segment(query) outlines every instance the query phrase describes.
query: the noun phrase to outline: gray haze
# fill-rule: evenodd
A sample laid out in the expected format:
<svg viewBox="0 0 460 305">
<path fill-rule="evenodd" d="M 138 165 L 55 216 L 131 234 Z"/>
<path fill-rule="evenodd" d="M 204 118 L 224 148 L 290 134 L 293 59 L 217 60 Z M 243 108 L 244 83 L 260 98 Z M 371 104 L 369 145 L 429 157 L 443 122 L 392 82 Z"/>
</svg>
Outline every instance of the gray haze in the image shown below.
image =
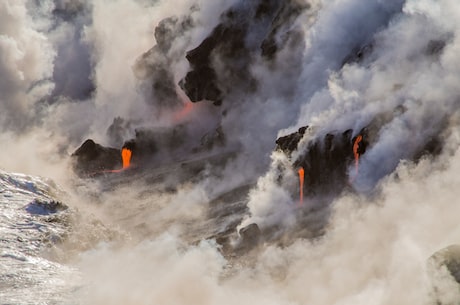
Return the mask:
<svg viewBox="0 0 460 305">
<path fill-rule="evenodd" d="M 252 58 L 249 69 L 258 83 L 257 90 L 249 93 L 236 89 L 223 99 L 227 113 L 219 119 L 230 144 L 238 146 L 240 154 L 222 170 L 220 177 L 205 177 L 198 183 L 185 183 L 173 194 L 157 193 L 146 185 L 135 182 L 116 190 L 105 190 L 97 183 L 80 182 L 68 171 L 69 155 L 88 137 L 104 145 L 113 143 L 106 131 L 118 116 L 128 123 L 122 140 L 132 138 L 135 128 L 174 127 L 174 113 L 164 113 L 145 91 L 146 83 L 136 75 L 134 66 L 139 57 L 155 45 L 154 28 L 165 17 L 191 15 L 194 24 L 173 46 L 171 53 L 194 49 L 218 24 L 220 14 L 239 1 L 183 0 L 164 1 L 130 0 L 103 1 L 65 0 L 47 1 L 1 0 L 0 7 L 0 139 L 4 144 L 0 154 L 0 169 L 52 177 L 70 193 L 69 204 L 97 218 L 125 238 L 83 249 L 68 261 L 79 268 L 88 286 L 80 296 L 85 304 L 367 304 L 434 304 L 431 279 L 427 271 L 427 259 L 436 251 L 460 240 L 459 214 L 460 124 L 458 85 L 460 81 L 460 7 L 455 0 L 311 0 L 309 9 L 303 12 L 291 26 L 301 37 L 298 47 L 282 49 L 270 67 L 259 57 Z M 317 240 L 295 239 L 286 248 L 264 243 L 252 256 L 235 263 L 224 258 L 212 239 L 191 245 L 186 238 L 189 225 L 205 221 L 205 203 L 222 192 L 245 183 L 255 183 L 248 197 L 249 215 L 240 226 L 255 222 L 263 228 L 271 226 L 295 227 L 297 194 L 291 194 L 298 177 L 288 158 L 279 152 L 272 152 L 276 138 L 308 124 L 314 128 L 304 136 L 294 157 L 307 147 L 309 140 L 321 138 L 329 132 L 352 129 L 355 135 L 380 114 L 389 118 L 381 125 L 373 142 L 361 159 L 358 175 L 350 183 L 354 192 L 343 193 L 331 202 L 331 215 L 324 235 Z M 142 211 L 137 217 L 147 224 L 150 235 L 130 235 L 118 221 L 133 211 Z M 434 137 L 441 139 L 444 148 L 437 157 L 424 157 L 417 162 L 407 160 Z M 185 56 L 175 56 L 171 68 L 177 84 L 189 69 Z M 355 50 L 370 44 L 373 49 L 360 61 L 344 63 L 344 59 Z M 201 125 L 215 124 L 214 109 L 199 117 Z M 446 304 L 456 304 L 460 298 L 457 288 L 444 296 Z M 276 183 L 280 164 L 285 174 L 285 184 Z M 180 103 L 186 103 L 188 99 L 177 86 Z"/>
</svg>

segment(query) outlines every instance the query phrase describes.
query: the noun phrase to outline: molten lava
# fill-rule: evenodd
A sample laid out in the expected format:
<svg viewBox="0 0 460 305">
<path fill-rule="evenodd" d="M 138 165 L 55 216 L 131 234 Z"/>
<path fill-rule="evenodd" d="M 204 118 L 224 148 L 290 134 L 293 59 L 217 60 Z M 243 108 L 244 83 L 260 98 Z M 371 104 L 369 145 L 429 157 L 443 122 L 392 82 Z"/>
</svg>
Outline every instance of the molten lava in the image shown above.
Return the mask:
<svg viewBox="0 0 460 305">
<path fill-rule="evenodd" d="M 299 205 L 302 206 L 303 204 L 303 195 L 304 177 L 304 172 L 305 174 L 303 167 L 300 167 L 298 171 L 299 178 L 300 190 L 300 196 Z"/>
<path fill-rule="evenodd" d="M 174 114 L 174 120 L 177 121 L 175 122 L 184 120 L 192 110 L 194 106 L 194 103 L 187 101 L 184 105 L 182 109 L 178 112 Z"/>
<path fill-rule="evenodd" d="M 130 165 L 131 158 L 132 154 L 132 151 L 131 150 L 127 148 L 123 148 L 121 153 L 122 157 L 122 169 L 127 169 Z"/>
<path fill-rule="evenodd" d="M 360 142 L 362 141 L 363 137 L 360 135 L 358 135 L 355 141 L 353 146 L 353 150 L 355 161 L 356 176 L 358 174 L 359 166 L 359 159 L 360 155 L 358 151 Z"/>
<path fill-rule="evenodd" d="M 99 172 L 94 173 L 92 174 L 107 173 L 118 173 L 123 171 L 129 168 L 131 164 L 131 161 L 132 151 L 128 148 L 123 147 L 121 152 L 122 162 L 122 167 L 121 169 L 111 170 L 107 170 Z"/>
</svg>

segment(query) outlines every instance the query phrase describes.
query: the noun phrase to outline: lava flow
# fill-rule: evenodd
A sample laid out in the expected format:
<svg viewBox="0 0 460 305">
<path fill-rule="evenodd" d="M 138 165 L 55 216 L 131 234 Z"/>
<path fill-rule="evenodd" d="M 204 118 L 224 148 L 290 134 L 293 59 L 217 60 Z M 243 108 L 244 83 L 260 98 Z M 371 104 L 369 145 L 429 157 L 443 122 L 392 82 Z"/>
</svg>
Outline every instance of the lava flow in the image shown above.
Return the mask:
<svg viewBox="0 0 460 305">
<path fill-rule="evenodd" d="M 300 167 L 298 171 L 299 178 L 300 190 L 300 196 L 299 205 L 302 206 L 303 204 L 303 195 L 304 177 L 304 171 L 303 167 Z"/>
<path fill-rule="evenodd" d="M 194 106 L 194 103 L 187 101 L 184 105 L 182 109 L 178 112 L 174 114 L 174 119 L 177 123 L 185 119 L 192 110 Z"/>
<path fill-rule="evenodd" d="M 360 155 L 358 151 L 359 147 L 359 145 L 362 140 L 363 139 L 361 135 L 358 135 L 355 141 L 353 146 L 353 150 L 355 161 L 356 176 L 357 174 L 358 176 L 359 164 L 359 159 Z"/>
<path fill-rule="evenodd" d="M 131 150 L 127 148 L 123 148 L 121 153 L 122 157 L 122 169 L 127 169 L 130 165 L 131 158 L 132 154 L 132 152 Z"/>
<path fill-rule="evenodd" d="M 131 164 L 131 160 L 132 152 L 131 150 L 125 147 L 123 147 L 121 152 L 122 160 L 122 167 L 121 169 L 105 171 L 103 172 L 117 173 L 125 170 L 129 168 Z"/>
</svg>

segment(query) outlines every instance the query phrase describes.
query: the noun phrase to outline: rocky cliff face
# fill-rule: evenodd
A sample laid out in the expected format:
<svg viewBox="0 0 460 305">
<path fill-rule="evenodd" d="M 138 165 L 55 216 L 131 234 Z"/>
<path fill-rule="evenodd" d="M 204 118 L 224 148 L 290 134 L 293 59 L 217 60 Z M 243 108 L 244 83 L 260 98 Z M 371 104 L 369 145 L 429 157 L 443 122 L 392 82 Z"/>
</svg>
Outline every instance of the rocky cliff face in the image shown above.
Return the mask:
<svg viewBox="0 0 460 305">
<path fill-rule="evenodd" d="M 222 15 L 220 24 L 214 28 L 210 35 L 196 48 L 187 52 L 187 59 L 192 68 L 181 82 L 181 87 L 190 99 L 195 102 L 208 99 L 218 105 L 222 102 L 222 98 L 234 87 L 250 93 L 257 85 L 257 81 L 251 76 L 250 64 L 255 58 L 260 57 L 269 62 L 274 58 L 279 50 L 289 46 L 289 41 L 294 39 L 302 40 L 301 34 L 289 28 L 302 11 L 309 8 L 309 4 L 302 4 L 298 1 L 285 1 L 283 2 L 266 0 L 236 5 Z M 297 48 L 301 45 L 297 43 Z"/>
<path fill-rule="evenodd" d="M 232 91 L 247 92 L 253 92 L 257 86 L 257 81 L 251 74 L 251 63 L 257 60 L 265 61 L 266 66 L 271 65 L 280 51 L 286 48 L 302 48 L 303 34 L 294 25 L 296 19 L 301 13 L 310 8 L 308 3 L 296 0 L 285 1 L 265 0 L 260 0 L 247 3 L 242 1 L 238 2 L 220 16 L 220 22 L 198 46 L 192 49 L 174 46 L 175 42 L 181 40 L 193 26 L 194 21 L 190 16 L 172 17 L 164 19 L 155 29 L 155 37 L 157 44 L 140 58 L 135 67 L 136 74 L 151 83 L 152 100 L 165 106 L 175 105 L 178 101 L 176 84 L 180 87 L 192 102 L 211 101 L 216 105 L 220 105 L 225 97 Z M 171 68 L 172 63 L 185 56 L 190 67 L 185 76 L 176 83 Z M 192 12 L 197 8 L 191 7 Z"/>
<path fill-rule="evenodd" d="M 301 128 L 296 132 L 276 139 L 276 149 L 284 152 L 289 159 L 294 170 L 302 167 L 305 172 L 304 194 L 308 196 L 339 194 L 344 189 L 351 186 L 352 182 L 359 173 L 359 160 L 378 139 L 380 130 L 392 118 L 386 114 L 377 117 L 366 127 L 358 131 L 350 130 L 331 132 L 323 136 L 313 138 L 303 145 L 298 145 L 311 128 L 307 126 Z M 408 155 L 408 160 L 416 162 L 425 157 L 431 157 L 439 155 L 443 149 L 442 134 L 442 126 L 439 126 L 439 136 L 431 137 L 424 139 L 423 144 Z"/>
</svg>

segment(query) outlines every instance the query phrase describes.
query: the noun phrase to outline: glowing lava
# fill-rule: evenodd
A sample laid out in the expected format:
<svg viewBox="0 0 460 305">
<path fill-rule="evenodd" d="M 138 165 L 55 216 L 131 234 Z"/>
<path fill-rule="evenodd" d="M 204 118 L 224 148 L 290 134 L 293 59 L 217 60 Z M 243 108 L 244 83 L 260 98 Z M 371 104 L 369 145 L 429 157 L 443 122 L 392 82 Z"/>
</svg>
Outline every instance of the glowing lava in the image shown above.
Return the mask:
<svg viewBox="0 0 460 305">
<path fill-rule="evenodd" d="M 121 153 L 122 157 L 122 169 L 127 169 L 130 165 L 131 158 L 132 154 L 132 151 L 131 150 L 127 148 L 123 148 Z"/>
<path fill-rule="evenodd" d="M 299 205 L 302 206 L 303 204 L 303 195 L 304 177 L 304 172 L 305 174 L 303 167 L 300 167 L 298 171 L 299 178 L 300 190 L 300 198 Z"/>
<path fill-rule="evenodd" d="M 363 139 L 361 135 L 358 135 L 355 141 L 353 146 L 353 150 L 355 161 L 356 176 L 358 174 L 359 166 L 359 159 L 360 155 L 358 151 L 359 147 L 359 145 L 362 140 Z"/>
<path fill-rule="evenodd" d="M 188 116 L 188 114 L 192 111 L 194 104 L 193 102 L 187 101 L 184 105 L 184 107 L 178 112 L 174 114 L 174 120 L 177 121 L 181 121 Z"/>
<path fill-rule="evenodd" d="M 122 162 L 122 167 L 121 169 L 102 171 L 97 173 L 107 173 L 105 172 L 112 173 L 118 173 L 123 171 L 129 168 L 131 164 L 131 160 L 132 152 L 130 149 L 124 147 L 121 152 Z"/>
</svg>

